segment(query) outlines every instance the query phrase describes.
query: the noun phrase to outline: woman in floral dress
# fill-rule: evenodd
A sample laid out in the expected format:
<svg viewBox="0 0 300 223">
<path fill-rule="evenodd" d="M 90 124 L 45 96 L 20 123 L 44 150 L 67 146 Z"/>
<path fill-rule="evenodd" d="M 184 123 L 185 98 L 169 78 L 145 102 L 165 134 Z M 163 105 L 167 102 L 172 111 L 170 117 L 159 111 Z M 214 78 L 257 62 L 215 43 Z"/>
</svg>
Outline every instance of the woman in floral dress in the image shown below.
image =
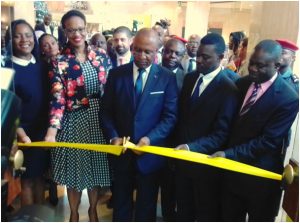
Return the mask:
<svg viewBox="0 0 300 223">
<path fill-rule="evenodd" d="M 104 144 L 105 142 L 99 119 L 102 112 L 101 97 L 103 93 L 106 80 L 106 76 L 111 66 L 110 61 L 104 51 L 94 51 L 86 44 L 86 20 L 84 15 L 80 12 L 76 10 L 71 10 L 62 17 L 61 24 L 68 38 L 68 42 L 66 47 L 58 58 L 53 70 L 49 72 L 52 99 L 50 105 L 50 125 L 45 140 L 50 141 Z M 54 181 L 62 185 L 66 185 L 68 198 L 71 211 L 70 216 L 70 221 L 79 221 L 79 216 L 78 211 L 82 190 L 87 188 L 90 205 L 88 212 L 90 221 L 98 221 L 96 207 L 98 199 L 98 191 L 99 187 L 106 187 L 110 185 L 110 180 L 108 163 L 106 154 L 92 151 L 71 149 L 72 148 L 56 148 L 51 151 L 51 161 L 54 178 Z"/>
</svg>

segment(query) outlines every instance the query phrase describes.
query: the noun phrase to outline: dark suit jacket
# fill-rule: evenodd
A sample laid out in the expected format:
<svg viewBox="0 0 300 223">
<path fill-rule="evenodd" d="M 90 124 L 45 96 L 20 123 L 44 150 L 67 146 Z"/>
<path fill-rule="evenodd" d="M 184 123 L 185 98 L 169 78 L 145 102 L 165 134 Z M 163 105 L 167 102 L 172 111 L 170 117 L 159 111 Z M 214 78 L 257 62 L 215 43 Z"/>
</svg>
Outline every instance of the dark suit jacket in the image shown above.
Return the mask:
<svg viewBox="0 0 300 223">
<path fill-rule="evenodd" d="M 146 136 L 150 139 L 151 145 L 163 145 L 166 138 L 172 130 L 175 124 L 177 116 L 177 88 L 175 76 L 171 72 L 164 68 L 154 64 L 153 63 L 138 106 L 135 108 L 133 73 L 133 62 L 110 70 L 108 80 L 106 85 L 103 99 L 104 105 L 104 113 L 103 117 L 104 133 L 108 140 L 117 137 L 130 136 L 133 143 L 137 143 L 142 137 Z M 116 166 L 126 169 L 133 158 L 132 152 L 128 150 L 125 154 L 121 155 L 120 159 L 116 162 Z M 143 157 L 151 154 L 144 154 L 138 158 L 143 160 Z M 150 159 L 155 159 L 159 156 L 152 155 Z"/>
<path fill-rule="evenodd" d="M 179 67 L 178 68 L 176 72 L 176 79 L 177 85 L 179 92 L 181 91 L 185 75 L 184 72 L 183 68 L 181 66 Z"/>
<path fill-rule="evenodd" d="M 202 93 L 194 104 L 190 104 L 190 100 L 192 91 L 198 76 L 197 72 L 195 71 L 189 74 L 185 77 L 179 103 L 179 120 L 178 124 L 179 144 L 188 144 L 191 151 L 193 151 L 207 154 L 211 154 L 219 150 L 224 146 L 227 141 L 233 119 L 237 111 L 238 100 L 237 89 L 233 82 L 227 77 L 225 72 L 221 70 L 217 76 L 212 81 Z"/>
<path fill-rule="evenodd" d="M 110 58 L 112 63 L 112 67 L 114 68 L 118 67 L 117 58 L 117 56 L 112 57 Z M 133 55 L 131 55 L 130 62 L 133 62 L 134 58 L 133 59 Z"/>
<path fill-rule="evenodd" d="M 236 82 L 240 77 L 237 73 L 227 68 L 225 68 L 224 71 L 229 78 L 230 79 L 234 82 Z"/>
<path fill-rule="evenodd" d="M 45 27 L 44 23 L 40 23 L 42 24 L 37 24 L 35 27 L 36 32 L 38 30 L 40 30 L 46 33 Z M 51 33 L 53 34 L 54 27 L 52 26 L 50 26 Z"/>
<path fill-rule="evenodd" d="M 225 152 L 227 158 L 232 159 L 261 168 L 281 173 L 283 169 L 283 164 L 285 152 L 284 140 L 298 112 L 299 101 L 296 92 L 283 80 L 281 76 L 278 76 L 275 81 L 265 93 L 261 96 L 247 113 L 242 116 L 238 116 L 233 127 L 229 143 L 228 148 Z M 236 82 L 241 94 L 241 104 L 244 99 L 251 82 L 248 75 L 245 77 L 240 79 Z"/>
</svg>

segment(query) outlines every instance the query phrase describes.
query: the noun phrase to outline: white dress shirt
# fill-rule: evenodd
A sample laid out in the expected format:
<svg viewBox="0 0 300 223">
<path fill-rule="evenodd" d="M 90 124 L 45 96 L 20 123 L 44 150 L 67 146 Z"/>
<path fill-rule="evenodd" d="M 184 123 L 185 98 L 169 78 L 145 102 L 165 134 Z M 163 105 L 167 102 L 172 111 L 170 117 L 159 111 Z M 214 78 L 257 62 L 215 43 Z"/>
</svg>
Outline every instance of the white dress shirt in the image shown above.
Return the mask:
<svg viewBox="0 0 300 223">
<path fill-rule="evenodd" d="M 48 26 L 44 24 L 45 30 L 45 31 L 47 34 L 51 34 L 52 35 L 51 31 L 50 26 Z"/>
<path fill-rule="evenodd" d="M 193 90 L 191 94 L 192 95 L 195 90 L 196 87 L 198 82 L 199 81 L 201 77 L 203 77 L 202 80 L 203 80 L 199 87 L 199 97 L 202 93 L 207 87 L 211 82 L 217 75 L 221 70 L 221 66 L 219 67 L 215 70 L 210 73 L 206 74 L 207 75 L 200 74 L 193 88 Z"/>
<path fill-rule="evenodd" d="M 196 70 L 196 57 L 191 57 L 187 54 L 185 54 L 181 62 L 184 72 L 184 73 L 188 73 L 188 71 L 189 63 L 190 59 L 194 59 L 194 63 L 193 61 L 192 66 L 193 70 Z"/>
</svg>

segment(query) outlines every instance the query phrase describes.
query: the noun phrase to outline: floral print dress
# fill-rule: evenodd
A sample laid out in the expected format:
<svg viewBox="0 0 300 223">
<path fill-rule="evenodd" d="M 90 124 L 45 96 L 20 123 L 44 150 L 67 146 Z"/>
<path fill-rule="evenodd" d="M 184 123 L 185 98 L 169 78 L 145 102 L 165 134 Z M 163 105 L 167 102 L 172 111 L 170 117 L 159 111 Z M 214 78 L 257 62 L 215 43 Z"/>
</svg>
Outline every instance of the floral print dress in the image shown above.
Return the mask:
<svg viewBox="0 0 300 223">
<path fill-rule="evenodd" d="M 92 143 L 97 144 L 105 144 L 104 138 L 100 124 L 100 117 L 102 110 L 101 101 L 101 97 L 103 89 L 103 85 L 99 84 L 100 76 L 92 61 L 88 60 L 86 62 L 71 66 L 72 70 L 67 72 L 68 73 L 81 69 L 82 74 L 74 81 L 67 81 L 63 74 L 61 82 L 58 75 L 53 83 L 53 88 L 62 89 L 60 96 L 56 95 L 57 100 L 52 102 L 52 106 L 50 124 L 58 127 L 58 131 L 56 140 L 60 142 Z M 67 148 L 56 148 L 51 151 L 51 159 L 54 181 L 62 185 L 81 191 L 86 188 L 91 189 L 96 186 L 106 187 L 110 185 L 110 180 L 109 167 L 106 153 L 92 151 Z M 84 86 L 85 96 L 79 101 L 69 99 L 79 92 L 77 86 Z M 64 106 L 54 106 L 58 102 L 63 102 Z M 56 67 L 65 68 L 71 64 L 69 62 L 68 65 L 64 64 L 63 67 L 59 65 Z M 73 109 L 66 109 L 64 105 L 68 108 Z M 58 86 L 60 82 L 62 86 Z M 59 119 L 56 117 L 62 117 Z"/>
</svg>

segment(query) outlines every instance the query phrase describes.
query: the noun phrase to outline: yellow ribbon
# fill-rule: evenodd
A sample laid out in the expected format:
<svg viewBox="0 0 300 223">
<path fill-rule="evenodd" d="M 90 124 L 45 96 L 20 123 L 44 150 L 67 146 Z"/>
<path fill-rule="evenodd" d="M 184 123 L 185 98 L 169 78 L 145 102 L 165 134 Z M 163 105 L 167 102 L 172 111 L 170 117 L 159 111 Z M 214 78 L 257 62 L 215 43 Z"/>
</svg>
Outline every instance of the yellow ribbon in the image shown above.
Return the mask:
<svg viewBox="0 0 300 223">
<path fill-rule="evenodd" d="M 109 145 L 97 144 L 88 144 L 76 143 L 56 142 L 33 142 L 31 143 L 18 143 L 18 146 L 23 147 L 65 147 L 77 149 L 88 150 L 92 151 L 109 153 L 115 155 L 119 156 L 121 154 L 124 147 L 122 146 Z"/>
<path fill-rule="evenodd" d="M 211 158 L 207 155 L 199 153 L 189 151 L 179 150 L 174 150 L 174 148 L 169 148 L 153 146 L 146 146 L 138 147 L 134 144 L 128 141 L 124 140 L 123 146 L 122 146 L 95 144 L 68 143 L 62 142 L 44 142 L 22 143 L 18 143 L 18 146 L 23 147 L 66 147 L 78 149 L 90 150 L 100 152 L 104 152 L 112 154 L 119 156 L 124 148 L 126 148 L 143 152 L 184 160 L 199 163 L 208 165 L 224 169 L 241 173 L 246 174 L 267 178 L 275 180 L 282 180 L 282 176 L 279 174 L 242 163 L 228 159 L 219 157 Z"/>
</svg>

